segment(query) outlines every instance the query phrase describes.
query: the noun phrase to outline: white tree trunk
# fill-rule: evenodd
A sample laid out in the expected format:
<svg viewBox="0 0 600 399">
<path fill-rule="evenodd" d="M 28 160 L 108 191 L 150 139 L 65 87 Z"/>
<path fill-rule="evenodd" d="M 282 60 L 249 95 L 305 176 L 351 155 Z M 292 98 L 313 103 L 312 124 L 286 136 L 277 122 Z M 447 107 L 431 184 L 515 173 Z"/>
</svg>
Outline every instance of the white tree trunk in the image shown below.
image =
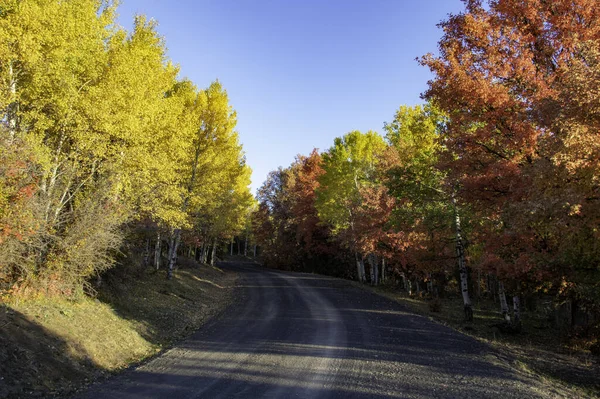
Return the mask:
<svg viewBox="0 0 600 399">
<path fill-rule="evenodd" d="M 214 238 L 213 241 L 211 256 L 210 263 L 212 267 L 213 265 L 214 267 L 216 254 L 217 238 Z"/>
<path fill-rule="evenodd" d="M 357 267 L 357 277 L 358 281 L 362 283 L 364 278 L 364 263 L 361 262 L 361 257 L 360 259 L 358 253 L 355 252 L 355 259 Z"/>
<path fill-rule="evenodd" d="M 472 320 L 472 306 L 468 289 L 468 277 L 465 258 L 463 238 L 462 239 L 461 222 L 460 216 L 456 205 L 456 201 L 453 197 L 453 202 L 455 214 L 456 244 L 456 252 L 457 256 L 463 302 L 464 305 L 465 317 L 468 321 Z"/>
<path fill-rule="evenodd" d="M 504 285 L 503 283 L 499 281 L 498 286 L 498 293 L 500 302 L 501 310 L 502 315 L 506 322 L 510 322 L 510 318 L 505 292 Z"/>
<path fill-rule="evenodd" d="M 208 247 L 204 239 L 201 252 L 201 263 L 206 264 L 207 259 L 207 255 Z"/>
<path fill-rule="evenodd" d="M 514 295 L 516 296 L 513 296 L 513 320 L 515 324 L 521 323 L 520 322 L 520 317 L 521 319 L 520 310 L 520 298 L 518 295 Z"/>
<path fill-rule="evenodd" d="M 172 279 L 174 267 L 177 261 L 177 252 L 180 241 L 181 230 L 176 228 L 171 239 L 171 243 L 169 247 L 169 256 L 167 272 L 167 278 Z"/>
<path fill-rule="evenodd" d="M 359 261 L 359 264 L 361 276 L 361 282 L 364 283 L 366 282 L 366 273 L 365 269 L 364 258 L 361 257 Z"/>
<path fill-rule="evenodd" d="M 161 231 L 157 232 L 157 237 L 155 246 L 154 261 L 156 270 L 160 270 L 161 258 L 161 237 L 160 232 Z"/>
</svg>

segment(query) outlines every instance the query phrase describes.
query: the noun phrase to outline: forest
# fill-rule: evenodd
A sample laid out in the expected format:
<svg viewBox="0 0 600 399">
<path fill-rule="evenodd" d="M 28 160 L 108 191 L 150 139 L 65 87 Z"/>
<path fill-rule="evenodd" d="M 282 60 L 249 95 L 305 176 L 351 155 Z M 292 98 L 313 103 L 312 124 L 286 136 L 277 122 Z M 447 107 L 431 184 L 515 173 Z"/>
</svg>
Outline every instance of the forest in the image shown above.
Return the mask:
<svg viewBox="0 0 600 399">
<path fill-rule="evenodd" d="M 536 309 L 536 303 L 549 300 L 562 311 L 561 324 L 566 329 L 584 325 L 587 333 L 597 336 L 600 304 L 600 10 L 595 1 L 466 1 L 463 13 L 451 15 L 439 25 L 443 30 L 437 54 L 426 54 L 417 61 L 433 73 L 421 105 L 401 106 L 383 127 L 383 133 L 353 131 L 337 138 L 329 149 L 299 156 L 290 166 L 273 171 L 258 192 L 259 207 L 253 219 L 253 228 L 265 263 L 271 267 L 340 276 L 376 285 L 384 281 L 414 294 L 425 292 L 435 298 L 451 293 L 462 296 L 466 321 L 473 318 L 472 296 L 496 297 L 508 328 L 519 330 L 522 306 Z"/>
<path fill-rule="evenodd" d="M 113 266 L 154 268 L 166 271 L 166 277 L 171 278 L 179 253 L 191 254 L 203 262 L 214 262 L 216 248 L 245 226 L 254 200 L 249 189 L 251 172 L 235 129 L 237 116 L 229 101 L 225 88 L 217 80 L 204 89 L 197 88 L 193 82 L 179 77 L 179 67 L 167 57 L 164 39 L 157 33 L 155 21 L 138 15 L 130 33 L 116 23 L 117 2 L 94 0 L 57 1 L 53 0 L 3 0 L 0 4 L 0 105 L 3 114 L 0 129 L 0 294 L 5 298 L 15 297 L 56 296 L 73 297 L 95 291 L 92 283 Z"/>
<path fill-rule="evenodd" d="M 120 25 L 118 0 L 0 0 L 0 397 L 73 397 L 81 387 L 125 369 L 142 380 L 139 397 L 206 397 L 238 395 L 278 397 L 407 397 L 504 397 L 546 392 L 556 398 L 554 387 L 564 382 L 585 390 L 563 396 L 573 398 L 598 389 L 598 357 L 600 353 L 600 8 L 595 0 L 463 0 L 463 10 L 440 21 L 438 48 L 413 60 L 430 76 L 418 103 L 401 105 L 394 95 L 388 120 L 370 130 L 326 132 L 335 138 L 329 147 L 298 155 L 290 165 L 271 171 L 254 196 L 250 191 L 252 172 L 237 129 L 238 116 L 222 80 L 198 87 L 171 58 L 157 21 L 138 14 L 129 29 Z M 238 67 L 248 78 L 283 53 L 244 54 Z M 278 87 L 302 76 L 301 64 L 294 73 L 262 71 Z M 304 33 L 291 29 L 282 37 L 303 48 Z M 229 48 L 221 36 L 189 39 L 219 42 L 221 57 Z M 274 14 L 296 19 L 293 9 L 273 7 Z M 278 103 L 298 93 L 269 93 Z M 194 5 L 172 3 L 177 15 Z M 359 125 L 360 115 L 346 115 L 351 127 Z M 342 51 L 327 61 L 339 63 L 348 55 Z M 292 143 L 290 132 L 280 131 L 281 141 Z M 326 98 L 316 83 L 308 92 Z M 253 117 L 282 117 L 273 110 Z M 176 347 L 198 331 L 205 335 Z M 362 106 L 368 107 L 369 98 L 357 92 Z M 228 20 L 231 16 L 219 9 L 214 15 Z M 130 367 L 146 361 L 145 371 Z M 261 68 L 251 62 L 265 57 Z M 397 10 L 410 12 L 407 2 Z"/>
<path fill-rule="evenodd" d="M 371 284 L 392 283 L 412 294 L 423 292 L 438 298 L 453 292 L 462 297 L 466 321 L 473 318 L 472 297 L 486 295 L 498 298 L 505 322 L 518 330 L 522 308 L 548 298 L 565 312 L 565 328 L 574 327 L 583 316 L 592 334 L 598 334 L 600 305 L 600 10 L 594 0 L 563 1 L 465 0 L 465 11 L 439 23 L 443 33 L 437 51 L 416 60 L 433 75 L 419 105 L 401 105 L 380 133 L 353 131 L 335 139 L 330 149 L 299 155 L 290 166 L 272 171 L 254 199 L 249 188 L 251 174 L 236 129 L 236 114 L 219 80 L 202 89 L 179 75 L 179 66 L 167 57 L 165 39 L 158 34 L 154 20 L 138 16 L 130 33 L 116 23 L 117 4 L 100 0 L 2 0 L 0 10 L 0 297 L 55 295 L 67 297 L 93 293 L 93 283 L 114 266 L 152 268 L 170 278 L 182 253 L 204 263 L 213 263 L 218 249 L 234 242 L 257 244 L 261 261 L 268 267 L 333 275 Z"/>
</svg>

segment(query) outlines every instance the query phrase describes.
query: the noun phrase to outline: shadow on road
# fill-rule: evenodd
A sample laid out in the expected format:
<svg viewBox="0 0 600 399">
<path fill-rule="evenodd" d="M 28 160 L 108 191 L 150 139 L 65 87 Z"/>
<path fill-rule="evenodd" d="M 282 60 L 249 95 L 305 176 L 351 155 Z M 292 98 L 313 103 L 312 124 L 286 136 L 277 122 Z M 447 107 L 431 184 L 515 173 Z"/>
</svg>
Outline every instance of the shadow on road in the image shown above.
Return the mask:
<svg viewBox="0 0 600 399">
<path fill-rule="evenodd" d="M 221 267 L 239 272 L 242 277 L 239 283 L 243 294 L 227 314 L 209 324 L 198 333 L 164 356 L 128 374 L 126 378 L 98 390 L 101 394 L 113 397 L 168 397 L 172 398 L 291 397 L 373 398 L 378 397 L 543 397 L 528 378 L 517 374 L 494 355 L 491 347 L 420 316 L 412 314 L 397 303 L 351 286 L 346 281 L 325 277 L 269 271 L 252 265 L 237 263 L 225 264 Z"/>
</svg>

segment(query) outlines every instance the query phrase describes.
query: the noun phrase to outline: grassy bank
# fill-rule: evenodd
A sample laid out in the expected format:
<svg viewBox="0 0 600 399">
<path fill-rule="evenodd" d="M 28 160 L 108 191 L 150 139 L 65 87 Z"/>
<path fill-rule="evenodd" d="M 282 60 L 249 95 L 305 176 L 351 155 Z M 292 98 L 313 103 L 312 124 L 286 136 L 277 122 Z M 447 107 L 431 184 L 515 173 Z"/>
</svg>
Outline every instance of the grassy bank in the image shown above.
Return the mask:
<svg viewBox="0 0 600 399">
<path fill-rule="evenodd" d="M 191 333 L 209 319 L 223 310 L 231 301 L 235 275 L 217 268 L 188 262 L 175 273 L 173 280 L 167 281 L 163 272 L 145 271 L 134 278 L 113 274 L 101 285 L 95 298 L 86 297 L 71 301 L 59 298 L 28 300 L 11 299 L 0 306 L 0 398 L 14 398 L 69 393 L 87 382 L 118 371 L 143 360 Z"/>
<path fill-rule="evenodd" d="M 497 325 L 502 321 L 499 311 L 499 306 L 492 300 L 480 300 L 474 302 L 474 322 L 465 322 L 462 302 L 460 298 L 448 298 L 440 300 L 437 306 L 431 306 L 431 301 L 423 298 L 410 297 L 403 291 L 387 286 L 373 287 L 352 282 L 355 286 L 367 289 L 407 306 L 411 310 L 490 344 L 513 361 L 516 366 L 536 374 L 550 383 L 562 386 L 577 393 L 577 397 L 600 397 L 600 360 L 589 352 L 564 339 L 544 316 L 523 309 L 522 322 L 522 331 L 517 334 L 502 332 Z"/>
</svg>

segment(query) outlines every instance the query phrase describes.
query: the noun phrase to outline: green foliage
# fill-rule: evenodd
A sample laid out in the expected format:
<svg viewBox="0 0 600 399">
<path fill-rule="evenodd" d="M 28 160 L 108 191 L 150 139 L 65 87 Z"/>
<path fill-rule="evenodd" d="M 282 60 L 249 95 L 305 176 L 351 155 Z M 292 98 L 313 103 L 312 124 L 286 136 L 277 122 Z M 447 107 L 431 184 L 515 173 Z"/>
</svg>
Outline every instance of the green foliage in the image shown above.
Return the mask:
<svg viewBox="0 0 600 399">
<path fill-rule="evenodd" d="M 433 201 L 444 201 L 448 196 L 445 192 L 444 182 L 445 174 L 437 166 L 443 148 L 439 139 L 439 132 L 445 121 L 445 116 L 429 103 L 424 106 L 417 105 L 413 107 L 403 106 L 396 112 L 394 120 L 390 123 L 385 123 L 386 138 L 395 153 L 396 160 L 389 164 L 387 184 L 396 197 L 408 199 L 411 206 L 424 206 Z"/>
<path fill-rule="evenodd" d="M 316 205 L 319 216 L 323 221 L 332 225 L 333 232 L 337 233 L 343 230 L 351 230 L 354 219 L 354 212 L 361 203 L 360 188 L 369 184 L 375 178 L 380 156 L 386 146 L 383 138 L 376 133 L 371 131 L 364 133 L 353 131 L 342 137 L 334 139 L 334 145 L 323 156 L 323 168 L 325 172 L 319 179 L 320 187 L 317 191 L 317 198 Z"/>
</svg>

